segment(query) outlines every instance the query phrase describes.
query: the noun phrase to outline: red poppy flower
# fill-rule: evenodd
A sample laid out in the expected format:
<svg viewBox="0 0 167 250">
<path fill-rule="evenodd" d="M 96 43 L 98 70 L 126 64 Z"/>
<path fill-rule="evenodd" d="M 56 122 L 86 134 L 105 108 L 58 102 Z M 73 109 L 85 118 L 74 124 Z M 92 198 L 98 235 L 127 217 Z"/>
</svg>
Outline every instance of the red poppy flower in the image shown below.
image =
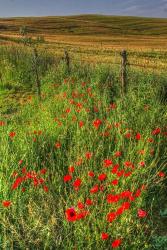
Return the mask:
<svg viewBox="0 0 167 250">
<path fill-rule="evenodd" d="M 129 198 L 132 194 L 133 193 L 128 190 L 124 190 L 126 191 L 123 191 L 120 195 L 122 199 L 127 198 Z"/>
<path fill-rule="evenodd" d="M 69 109 L 68 107 L 65 111 L 66 113 L 70 113 L 71 111 L 70 107 Z"/>
<path fill-rule="evenodd" d="M 62 126 L 62 122 L 60 121 L 58 121 L 58 126 Z"/>
<path fill-rule="evenodd" d="M 79 121 L 79 126 L 80 128 L 84 126 L 84 122 L 83 121 Z"/>
<path fill-rule="evenodd" d="M 116 239 L 116 240 L 112 242 L 112 247 L 115 248 L 119 247 L 121 243 L 121 240 L 120 239 Z"/>
<path fill-rule="evenodd" d="M 85 218 L 89 213 L 89 211 L 84 211 L 78 214 L 77 215 L 77 220 L 79 220 Z"/>
<path fill-rule="evenodd" d="M 84 106 L 80 103 L 78 103 L 76 105 L 78 108 L 82 108 Z"/>
<path fill-rule="evenodd" d="M 103 173 L 99 175 L 98 178 L 100 181 L 104 181 L 107 177 L 108 176 L 104 173 Z"/>
<path fill-rule="evenodd" d="M 121 125 L 121 123 L 117 122 L 113 124 L 115 125 L 114 126 L 117 128 L 119 128 Z"/>
<path fill-rule="evenodd" d="M 93 171 L 89 171 L 88 174 L 88 176 L 93 177 L 95 176 L 93 175 L 95 175 Z"/>
<path fill-rule="evenodd" d="M 102 136 L 107 137 L 111 134 L 107 131 L 104 131 L 106 132 L 99 134 Z"/>
<path fill-rule="evenodd" d="M 19 160 L 19 163 L 17 164 L 21 165 L 23 162 L 23 160 Z"/>
<path fill-rule="evenodd" d="M 101 235 L 102 240 L 107 240 L 109 236 L 107 233 L 102 232 Z"/>
<path fill-rule="evenodd" d="M 118 172 L 119 164 L 115 164 L 117 165 L 114 165 L 111 171 L 114 175 L 115 174 Z"/>
<path fill-rule="evenodd" d="M 135 140 L 140 140 L 141 138 L 141 137 L 140 133 L 137 133 L 135 137 L 137 139 Z"/>
<path fill-rule="evenodd" d="M 47 171 L 47 170 L 48 169 L 44 168 L 40 170 L 40 173 L 44 175 Z"/>
<path fill-rule="evenodd" d="M 22 190 L 22 192 L 25 192 L 26 190 L 27 189 L 23 187 Z"/>
<path fill-rule="evenodd" d="M 104 163 L 104 167 L 108 167 L 112 165 L 113 164 L 112 160 L 108 159 L 106 159 L 102 162 Z"/>
<path fill-rule="evenodd" d="M 90 92 L 92 90 L 90 86 L 88 89 L 87 87 L 87 92 Z"/>
<path fill-rule="evenodd" d="M 124 162 L 124 166 L 127 167 L 133 166 L 131 165 L 133 164 L 129 161 L 125 161 L 127 162 Z"/>
<path fill-rule="evenodd" d="M 43 178 L 39 178 L 39 183 L 41 184 L 45 182 L 45 180 Z"/>
<path fill-rule="evenodd" d="M 156 135 L 160 134 L 161 130 L 160 128 L 156 128 L 156 129 L 152 131 L 152 135 Z"/>
<path fill-rule="evenodd" d="M 11 205 L 11 201 L 6 201 L 8 200 L 4 201 L 3 200 L 2 205 L 5 207 L 9 207 Z"/>
<path fill-rule="evenodd" d="M 26 167 L 23 167 L 22 169 L 22 173 L 25 174 L 26 174 L 27 170 L 26 171 Z"/>
<path fill-rule="evenodd" d="M 47 192 L 49 191 L 47 190 L 49 190 L 47 186 L 43 186 L 44 191 Z"/>
<path fill-rule="evenodd" d="M 138 189 L 135 194 L 135 197 L 139 197 L 141 195 L 141 191 L 142 190 Z"/>
<path fill-rule="evenodd" d="M 120 151 L 117 151 L 117 153 L 116 151 L 114 155 L 117 157 L 120 157 L 122 154 Z"/>
<path fill-rule="evenodd" d="M 132 201 L 136 200 L 135 199 L 133 196 L 129 196 L 129 200 Z"/>
<path fill-rule="evenodd" d="M 94 193 L 98 192 L 99 188 L 98 185 L 96 185 L 92 187 L 90 191 L 90 193 Z"/>
<path fill-rule="evenodd" d="M 148 137 L 147 142 L 152 143 L 154 142 L 154 139 L 153 138 L 149 138 Z"/>
<path fill-rule="evenodd" d="M 10 138 L 12 138 L 16 136 L 16 133 L 14 132 L 10 132 L 9 134 Z"/>
<path fill-rule="evenodd" d="M 69 102 L 71 104 L 75 104 L 75 101 L 72 99 L 70 99 Z"/>
<path fill-rule="evenodd" d="M 116 108 L 116 104 L 115 103 L 111 103 L 110 105 L 111 109 L 115 109 Z"/>
<path fill-rule="evenodd" d="M 33 173 L 33 171 L 29 171 L 31 172 L 27 172 L 26 177 L 27 178 L 31 179 L 35 177 L 36 175 L 37 174 Z"/>
<path fill-rule="evenodd" d="M 64 182 L 67 182 L 71 180 L 72 178 L 72 176 L 71 175 L 68 175 L 64 176 Z"/>
<path fill-rule="evenodd" d="M 71 173 L 73 173 L 75 170 L 74 166 L 69 166 L 68 168 L 68 172 Z"/>
<path fill-rule="evenodd" d="M 121 215 L 124 211 L 124 209 L 121 205 L 121 207 L 117 209 L 116 214 L 117 215 Z"/>
<path fill-rule="evenodd" d="M 111 222 L 116 219 L 116 213 L 115 212 L 111 212 L 107 214 L 107 221 L 110 222 Z"/>
<path fill-rule="evenodd" d="M 82 163 L 82 158 L 80 158 L 76 163 L 77 166 L 80 166 Z"/>
<path fill-rule="evenodd" d="M 133 173 L 130 171 L 128 172 L 124 172 L 124 176 L 127 177 L 128 177 Z"/>
<path fill-rule="evenodd" d="M 163 172 L 159 172 L 158 175 L 160 177 L 165 177 L 165 173 Z"/>
<path fill-rule="evenodd" d="M 74 222 L 77 218 L 77 214 L 74 208 L 71 208 L 67 209 L 65 213 L 66 215 L 66 219 L 71 222 Z"/>
<path fill-rule="evenodd" d="M 40 129 L 38 132 L 38 135 L 41 135 L 42 133 L 42 131 Z"/>
<path fill-rule="evenodd" d="M 141 187 L 141 190 L 146 190 L 147 188 L 147 186 L 143 184 Z"/>
<path fill-rule="evenodd" d="M 93 125 L 97 130 L 99 127 L 102 123 L 103 122 L 99 119 L 96 119 L 93 123 Z"/>
<path fill-rule="evenodd" d="M 123 202 L 121 206 L 123 209 L 124 210 L 126 210 L 130 208 L 130 203 L 128 202 Z"/>
<path fill-rule="evenodd" d="M 84 208 L 84 204 L 82 202 L 78 202 L 77 206 L 78 206 L 79 209 L 83 209 Z"/>
<path fill-rule="evenodd" d="M 99 112 L 98 108 L 95 106 L 94 107 L 94 112 Z"/>
<path fill-rule="evenodd" d="M 93 93 L 89 92 L 88 95 L 88 96 L 93 97 Z"/>
<path fill-rule="evenodd" d="M 4 121 L 0 121 L 0 126 L 4 126 L 5 124 L 5 122 Z"/>
<path fill-rule="evenodd" d="M 113 185 L 118 185 L 118 180 L 116 179 L 111 182 Z"/>
<path fill-rule="evenodd" d="M 86 82 L 82 82 L 81 85 L 84 87 L 86 84 Z"/>
<path fill-rule="evenodd" d="M 147 212 L 141 209 L 138 209 L 138 217 L 142 217 L 140 218 L 145 217 L 146 217 L 147 213 Z"/>
<path fill-rule="evenodd" d="M 33 180 L 34 186 L 38 186 L 39 185 L 39 181 L 35 176 Z"/>
<path fill-rule="evenodd" d="M 119 177 L 120 177 L 124 174 L 124 170 L 120 170 L 122 171 L 119 171 L 115 174 Z"/>
<path fill-rule="evenodd" d="M 82 179 L 78 178 L 74 181 L 73 185 L 76 190 L 78 190 L 80 186 L 82 181 L 80 180 Z"/>
<path fill-rule="evenodd" d="M 110 203 L 114 203 L 119 201 L 120 197 L 120 195 L 118 195 L 108 194 L 107 197 L 107 202 Z"/>
<path fill-rule="evenodd" d="M 55 142 L 55 147 L 58 148 L 62 147 L 61 146 L 61 145 L 58 141 L 56 144 Z"/>
<path fill-rule="evenodd" d="M 140 161 L 142 162 L 139 162 L 140 167 L 141 166 L 145 166 L 145 162 L 144 161 Z"/>
<path fill-rule="evenodd" d="M 92 205 L 93 203 L 94 202 L 90 199 L 86 199 L 85 204 L 88 205 Z"/>
<path fill-rule="evenodd" d="M 63 94 L 63 97 L 67 98 L 65 97 L 67 97 L 67 93 L 65 91 Z"/>
<path fill-rule="evenodd" d="M 15 181 L 12 186 L 12 190 L 16 189 L 21 183 L 23 180 L 23 178 L 21 177 L 17 177 L 17 179 Z"/>
<path fill-rule="evenodd" d="M 144 155 L 145 154 L 145 150 L 139 150 L 139 152 L 138 153 L 142 155 Z"/>
<path fill-rule="evenodd" d="M 92 157 L 92 153 L 90 152 L 86 152 L 85 156 L 86 156 L 87 159 L 90 159 Z"/>
<path fill-rule="evenodd" d="M 125 137 L 129 139 L 131 137 L 131 133 L 127 133 L 126 132 Z"/>
</svg>

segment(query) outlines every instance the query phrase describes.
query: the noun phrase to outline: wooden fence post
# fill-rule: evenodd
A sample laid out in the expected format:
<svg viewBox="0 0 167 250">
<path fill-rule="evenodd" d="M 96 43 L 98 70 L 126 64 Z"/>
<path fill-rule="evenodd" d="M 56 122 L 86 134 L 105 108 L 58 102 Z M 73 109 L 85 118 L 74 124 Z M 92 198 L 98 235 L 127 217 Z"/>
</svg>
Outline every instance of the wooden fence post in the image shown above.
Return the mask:
<svg viewBox="0 0 167 250">
<path fill-rule="evenodd" d="M 34 71 L 36 79 L 37 92 L 38 94 L 39 100 L 41 100 L 41 84 L 39 76 L 38 67 L 38 56 L 37 49 L 35 48 L 33 48 L 34 61 L 33 62 Z"/>
<path fill-rule="evenodd" d="M 0 71 L 0 81 L 2 84 L 2 73 Z"/>
<path fill-rule="evenodd" d="M 68 53 L 66 49 L 64 52 L 65 56 L 65 59 L 67 67 L 68 73 L 70 73 L 70 58 Z"/>
<path fill-rule="evenodd" d="M 126 50 L 123 50 L 121 53 L 122 58 L 121 67 L 121 91 L 123 96 L 125 92 L 126 91 L 127 77 L 126 67 L 127 65 L 127 54 Z"/>
</svg>

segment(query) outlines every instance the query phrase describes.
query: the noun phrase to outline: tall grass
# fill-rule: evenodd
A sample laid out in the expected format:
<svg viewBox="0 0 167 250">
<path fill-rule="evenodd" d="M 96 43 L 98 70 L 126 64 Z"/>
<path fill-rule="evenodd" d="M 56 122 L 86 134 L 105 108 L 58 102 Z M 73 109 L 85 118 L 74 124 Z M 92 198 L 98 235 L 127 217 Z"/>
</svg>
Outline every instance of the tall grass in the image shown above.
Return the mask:
<svg viewBox="0 0 167 250">
<path fill-rule="evenodd" d="M 117 239 L 121 240 L 120 249 L 132 250 L 143 249 L 157 249 L 156 235 L 160 229 L 160 225 L 155 218 L 161 221 L 160 210 L 165 211 L 165 203 L 157 209 L 157 204 L 163 202 L 166 183 L 166 129 L 165 125 L 167 116 L 164 95 L 161 99 L 161 90 L 164 86 L 165 76 L 159 77 L 153 74 L 129 70 L 127 95 L 121 97 L 119 83 L 119 69 L 104 65 L 73 64 L 70 76 L 65 64 L 61 62 L 47 67 L 41 65 L 42 93 L 42 101 L 38 101 L 35 95 L 28 99 L 26 105 L 18 109 L 14 116 L 9 119 L 1 118 L 0 134 L 1 138 L 0 147 L 0 188 L 1 200 L 0 211 L 1 215 L 0 228 L 0 248 L 5 249 L 95 249 L 112 249 L 112 243 Z M 27 54 L 23 71 L 21 66 L 24 61 L 18 57 L 15 62 L 8 58 L 6 62 L 6 71 L 3 71 L 3 86 L 10 82 L 20 86 L 27 84 L 33 85 L 33 74 L 29 74 L 30 58 Z M 68 221 L 66 210 L 72 207 L 79 215 L 75 221 Z M 16 76 L 8 75 L 13 65 L 18 64 L 18 72 L 23 72 L 23 81 L 20 81 L 15 69 Z M 116 217 L 111 223 L 107 219 L 108 214 L 117 212 Z M 108 233 L 108 239 L 102 240 L 102 233 Z M 119 212 L 124 201 L 128 207 Z M 12 203 L 7 207 L 3 206 L 4 200 Z M 146 216 L 140 217 L 140 209 L 146 212 Z M 162 240 L 159 249 L 165 249 L 164 240 Z M 123 198 L 123 191 L 128 191 L 127 196 Z M 105 173 L 103 180 L 98 176 Z M 107 165 L 105 167 L 105 160 L 110 160 Z M 92 205 L 88 203 L 87 199 L 91 199 Z M 66 182 L 64 178 L 73 178 Z M 111 194 L 116 200 L 111 200 Z M 18 177 L 22 177 L 19 184 Z M 117 169 L 115 164 L 120 164 Z M 95 187 L 99 189 L 95 193 Z M 18 186 L 14 187 L 17 181 Z M 94 186 L 94 191 L 90 192 Z"/>
<path fill-rule="evenodd" d="M 24 46 L 20 45 L 21 46 L 7 46 L 9 47 L 4 46 L 0 47 L 0 54 L 1 76 L 1 83 L 0 87 L 9 89 L 16 88 L 16 90 L 20 90 L 20 88 L 30 88 L 35 87 L 35 79 L 33 65 L 33 51 L 31 47 Z M 45 50 L 39 51 L 39 66 L 38 70 L 41 78 L 44 76 L 51 65 L 58 63 L 51 53 L 50 54 Z"/>
</svg>

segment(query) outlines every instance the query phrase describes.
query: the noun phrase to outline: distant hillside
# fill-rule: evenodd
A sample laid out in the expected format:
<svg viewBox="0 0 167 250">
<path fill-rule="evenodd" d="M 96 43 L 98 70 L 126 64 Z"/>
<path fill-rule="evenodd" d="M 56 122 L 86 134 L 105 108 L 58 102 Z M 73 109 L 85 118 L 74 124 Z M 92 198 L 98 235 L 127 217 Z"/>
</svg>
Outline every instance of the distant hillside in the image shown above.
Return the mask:
<svg viewBox="0 0 167 250">
<path fill-rule="evenodd" d="M 80 15 L 76 16 L 63 16 L 45 17 L 7 18 L 0 18 L 0 34 L 11 33 L 18 33 L 20 26 L 24 25 L 28 27 L 30 33 L 55 34 L 60 34 L 89 35 L 93 35 L 97 34 L 102 35 L 135 35 L 142 36 L 140 35 L 149 36 L 167 36 L 167 19 L 159 18 L 130 17 L 115 16 L 93 15 Z"/>
</svg>

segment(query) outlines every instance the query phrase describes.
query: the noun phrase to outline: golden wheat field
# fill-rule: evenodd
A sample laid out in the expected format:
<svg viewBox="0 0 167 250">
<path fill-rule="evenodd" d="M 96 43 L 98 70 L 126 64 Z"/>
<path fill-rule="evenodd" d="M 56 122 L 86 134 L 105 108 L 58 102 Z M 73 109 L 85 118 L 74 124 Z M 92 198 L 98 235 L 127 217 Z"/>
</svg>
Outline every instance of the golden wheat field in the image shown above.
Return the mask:
<svg viewBox="0 0 167 250">
<path fill-rule="evenodd" d="M 155 18 L 131 17 L 106 16 L 98 15 L 81 15 L 79 16 L 55 17 L 43 17 L 21 18 L 12 18 L 0 19 L 0 38 L 1 44 L 7 44 L 16 43 L 20 37 L 19 30 L 20 26 L 26 26 L 28 30 L 28 35 L 32 37 L 41 36 L 44 38 L 45 42 L 42 46 L 53 52 L 58 56 L 62 56 L 65 48 L 69 50 L 71 58 L 75 60 L 80 60 L 92 62 L 98 62 L 116 64 L 120 64 L 120 51 L 125 48 L 128 52 L 129 62 L 131 66 L 150 70 L 163 71 L 167 69 L 167 45 L 166 41 L 167 37 L 167 19 Z"/>
</svg>

